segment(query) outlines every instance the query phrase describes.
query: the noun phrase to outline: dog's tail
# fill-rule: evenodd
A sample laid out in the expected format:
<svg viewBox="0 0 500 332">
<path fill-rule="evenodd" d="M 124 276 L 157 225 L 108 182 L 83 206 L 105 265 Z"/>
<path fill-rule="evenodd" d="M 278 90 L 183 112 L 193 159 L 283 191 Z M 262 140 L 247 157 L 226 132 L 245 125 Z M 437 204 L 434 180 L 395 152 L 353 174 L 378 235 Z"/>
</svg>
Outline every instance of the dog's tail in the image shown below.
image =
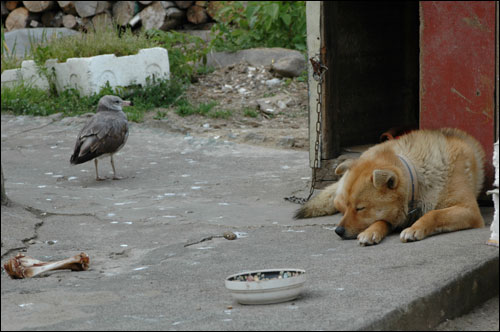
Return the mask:
<svg viewBox="0 0 500 332">
<path fill-rule="evenodd" d="M 300 219 L 307 218 L 330 215 L 334 214 L 338 212 L 334 206 L 334 201 L 339 183 L 340 182 L 336 182 L 326 188 L 316 196 L 303 205 L 300 209 L 297 210 L 294 216 L 294 219 Z"/>
</svg>

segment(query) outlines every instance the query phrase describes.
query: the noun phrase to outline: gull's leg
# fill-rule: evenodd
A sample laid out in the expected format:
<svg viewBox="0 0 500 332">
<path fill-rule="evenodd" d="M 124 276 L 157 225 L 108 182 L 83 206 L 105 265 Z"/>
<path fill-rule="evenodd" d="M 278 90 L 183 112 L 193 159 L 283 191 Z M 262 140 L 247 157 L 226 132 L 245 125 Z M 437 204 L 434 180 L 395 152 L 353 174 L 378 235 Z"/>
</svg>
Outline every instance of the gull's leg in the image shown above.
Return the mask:
<svg viewBox="0 0 500 332">
<path fill-rule="evenodd" d="M 94 159 L 96 174 L 96 179 L 97 181 L 101 181 L 105 180 L 104 178 L 100 178 L 98 174 L 98 159 L 96 158 Z"/>
<path fill-rule="evenodd" d="M 113 171 L 113 180 L 119 180 L 124 178 L 122 177 L 118 177 L 116 174 L 116 172 L 114 164 L 113 156 L 111 153 L 110 158 L 111 164 Z"/>
</svg>

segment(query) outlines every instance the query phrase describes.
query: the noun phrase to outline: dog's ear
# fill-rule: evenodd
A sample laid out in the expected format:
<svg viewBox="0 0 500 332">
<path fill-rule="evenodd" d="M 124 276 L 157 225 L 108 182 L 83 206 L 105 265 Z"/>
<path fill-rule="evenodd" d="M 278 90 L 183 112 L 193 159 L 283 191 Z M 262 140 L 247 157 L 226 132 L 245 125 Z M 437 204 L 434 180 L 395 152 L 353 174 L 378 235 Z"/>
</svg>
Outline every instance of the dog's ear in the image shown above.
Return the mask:
<svg viewBox="0 0 500 332">
<path fill-rule="evenodd" d="M 373 173 L 372 180 L 375 187 L 378 189 L 382 188 L 384 186 L 388 187 L 389 189 L 393 189 L 397 187 L 398 181 L 398 177 L 393 171 L 389 170 L 381 170 L 377 169 L 373 171 Z"/>
<path fill-rule="evenodd" d="M 355 159 L 347 159 L 338 165 L 335 170 L 335 174 L 338 175 L 342 175 L 348 170 L 351 168 L 355 161 Z"/>
</svg>

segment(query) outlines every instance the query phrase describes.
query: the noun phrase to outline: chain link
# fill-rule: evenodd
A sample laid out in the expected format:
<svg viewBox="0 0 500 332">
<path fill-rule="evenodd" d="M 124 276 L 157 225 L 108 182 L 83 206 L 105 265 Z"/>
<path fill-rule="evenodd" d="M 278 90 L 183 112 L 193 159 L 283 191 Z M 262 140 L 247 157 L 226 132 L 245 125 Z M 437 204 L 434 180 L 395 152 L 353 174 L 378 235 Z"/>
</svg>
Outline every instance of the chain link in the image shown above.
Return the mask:
<svg viewBox="0 0 500 332">
<path fill-rule="evenodd" d="M 323 92 L 323 86 L 324 76 L 328 68 L 320 62 L 321 61 L 318 54 L 315 58 L 309 58 L 313 68 L 313 77 L 317 82 L 317 94 L 316 113 L 317 119 L 315 127 L 316 133 L 316 138 L 314 148 L 315 154 L 313 164 L 311 185 L 309 195 L 306 200 L 307 201 L 311 198 L 314 192 L 316 185 L 316 173 L 320 166 L 320 153 L 321 135 L 322 119 L 321 112 L 322 108 Z"/>
<path fill-rule="evenodd" d="M 313 77 L 317 82 L 317 94 L 316 111 L 317 119 L 315 127 L 316 134 L 316 138 L 314 148 L 314 158 L 312 170 L 312 177 L 310 190 L 309 195 L 306 199 L 293 196 L 284 198 L 287 200 L 295 203 L 302 204 L 306 203 L 312 196 L 314 192 L 316 184 L 316 173 L 320 166 L 320 153 L 321 135 L 322 119 L 321 112 L 322 108 L 323 90 L 324 75 L 328 69 L 328 67 L 321 63 L 319 54 L 314 57 L 310 58 L 310 60 L 313 70 Z"/>
</svg>

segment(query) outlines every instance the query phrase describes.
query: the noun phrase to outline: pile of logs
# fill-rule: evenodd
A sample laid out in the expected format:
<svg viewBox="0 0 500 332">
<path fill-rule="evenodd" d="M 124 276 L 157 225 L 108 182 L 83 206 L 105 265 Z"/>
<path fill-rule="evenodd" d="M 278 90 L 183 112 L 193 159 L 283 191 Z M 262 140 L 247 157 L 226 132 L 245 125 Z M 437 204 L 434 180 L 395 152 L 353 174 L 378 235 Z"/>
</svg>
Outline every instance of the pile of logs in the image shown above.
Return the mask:
<svg viewBox="0 0 500 332">
<path fill-rule="evenodd" d="M 35 27 L 64 27 L 77 30 L 82 29 L 86 30 L 90 28 L 105 25 L 110 25 L 114 22 L 121 26 L 129 26 L 135 29 L 141 26 L 147 29 L 155 28 L 165 30 L 180 28 L 186 25 L 194 25 L 189 28 L 207 28 L 213 22 L 217 12 L 222 6 L 222 1 L 1 1 L 1 8 L 2 21 L 7 32 L 16 29 Z"/>
</svg>

